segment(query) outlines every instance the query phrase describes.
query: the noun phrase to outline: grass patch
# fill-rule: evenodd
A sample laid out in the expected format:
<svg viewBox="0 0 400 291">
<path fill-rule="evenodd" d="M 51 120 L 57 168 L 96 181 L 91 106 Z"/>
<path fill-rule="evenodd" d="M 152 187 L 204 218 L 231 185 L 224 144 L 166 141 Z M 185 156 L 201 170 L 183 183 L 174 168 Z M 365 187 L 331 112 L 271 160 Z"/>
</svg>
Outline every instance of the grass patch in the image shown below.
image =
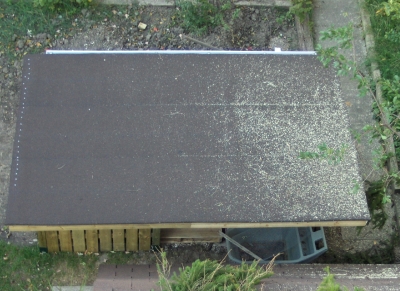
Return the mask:
<svg viewBox="0 0 400 291">
<path fill-rule="evenodd" d="M 221 26 L 225 27 L 225 29 L 229 29 L 228 25 L 225 21 L 226 15 L 230 14 L 233 19 L 237 18 L 240 12 L 240 8 L 234 8 L 233 4 L 228 0 L 218 0 L 214 2 L 210 2 L 209 0 L 180 0 L 176 2 L 177 7 L 177 11 L 173 17 L 173 25 L 178 25 L 185 29 L 186 32 L 190 32 L 200 36 L 210 32 L 215 28 Z"/>
<path fill-rule="evenodd" d="M 400 21 L 384 15 L 380 15 L 376 13 L 382 6 L 382 3 L 387 2 L 383 0 L 366 0 L 367 6 L 371 19 L 371 23 L 375 40 L 376 62 L 377 60 L 383 78 L 387 79 L 391 79 L 396 75 L 400 76 Z"/>
<path fill-rule="evenodd" d="M 389 2 L 382 0 L 367 0 L 366 3 L 370 16 L 373 35 L 374 33 L 376 56 L 375 54 L 374 59 L 377 63 L 381 72 L 383 97 L 384 99 L 383 106 L 388 108 L 388 119 L 396 131 L 400 131 L 400 123 L 397 116 L 400 114 L 400 59 L 400 11 L 394 11 L 394 14 L 388 15 L 382 13 L 384 5 Z M 400 138 L 396 135 L 393 136 L 397 160 L 400 160 Z"/>
<path fill-rule="evenodd" d="M 84 17 L 81 12 L 81 8 L 71 4 L 67 5 L 69 1 L 64 1 L 65 3 L 61 9 L 52 10 L 45 7 L 38 7 L 34 5 L 33 1 L 29 0 L 14 1 L 8 0 L 0 0 L 0 52 L 11 59 L 19 58 L 28 53 L 36 53 L 44 51 L 54 38 L 67 38 L 74 34 L 78 31 L 82 31 L 82 18 Z M 114 17 L 111 7 L 98 5 L 98 6 L 90 8 L 91 12 L 90 20 L 97 21 L 102 20 L 106 18 L 110 19 Z M 38 44 L 32 39 L 36 34 L 45 33 L 49 36 L 45 43 Z M 18 41 L 23 41 L 25 45 L 24 49 L 20 49 L 16 46 Z"/>
<path fill-rule="evenodd" d="M 68 285 L 83 286 L 93 282 L 97 273 L 97 265 L 98 257 L 93 255 L 79 256 L 77 254 L 67 253 L 50 254 L 46 253 L 40 253 L 38 247 L 20 247 L 9 244 L 4 241 L 0 241 L 0 290 L 10 291 L 33 290 L 31 291 L 42 290 L 51 290 L 51 286 L 62 285 Z"/>
</svg>

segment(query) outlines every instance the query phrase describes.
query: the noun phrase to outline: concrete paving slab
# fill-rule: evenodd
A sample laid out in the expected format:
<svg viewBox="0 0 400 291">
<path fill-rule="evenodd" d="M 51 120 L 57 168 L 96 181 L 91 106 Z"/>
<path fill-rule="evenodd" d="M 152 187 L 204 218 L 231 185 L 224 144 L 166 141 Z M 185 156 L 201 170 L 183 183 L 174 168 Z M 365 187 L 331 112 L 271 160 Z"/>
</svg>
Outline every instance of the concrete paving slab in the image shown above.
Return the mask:
<svg viewBox="0 0 400 291">
<path fill-rule="evenodd" d="M 339 264 L 330 266 L 330 270 L 339 284 L 349 287 L 353 287 L 357 286 L 362 287 L 366 290 L 397 290 L 400 283 L 400 277 L 399 275 L 400 267 L 395 265 L 343 265 Z M 316 290 L 318 286 L 326 275 L 324 268 L 327 266 L 318 264 L 293 264 L 291 265 L 281 265 L 273 267 L 274 276 L 270 278 L 263 280 L 261 285 L 258 286 L 258 290 Z M 157 283 L 158 277 L 156 276 L 150 278 L 146 274 L 141 276 L 136 276 L 132 283 L 131 289 L 126 289 L 111 285 L 111 289 L 95 287 L 93 291 L 106 291 L 129 290 L 146 291 L 154 289 L 159 290 Z M 147 270 L 148 266 L 131 265 L 133 272 L 144 273 L 140 270 Z M 177 266 L 173 266 L 173 271 L 177 270 Z"/>
</svg>

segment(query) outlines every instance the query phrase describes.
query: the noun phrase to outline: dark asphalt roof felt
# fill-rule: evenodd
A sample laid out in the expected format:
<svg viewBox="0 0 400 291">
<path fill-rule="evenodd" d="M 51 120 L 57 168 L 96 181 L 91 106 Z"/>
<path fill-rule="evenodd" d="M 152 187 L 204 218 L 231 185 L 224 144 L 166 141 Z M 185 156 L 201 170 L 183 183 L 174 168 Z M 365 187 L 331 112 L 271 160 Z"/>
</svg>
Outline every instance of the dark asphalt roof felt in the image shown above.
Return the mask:
<svg viewBox="0 0 400 291">
<path fill-rule="evenodd" d="M 315 56 L 261 55 L 31 55 L 24 59 L 23 82 L 14 147 L 6 224 L 11 225 L 106 224 L 190 222 L 288 222 L 350 220 L 369 220 L 364 191 L 350 194 L 355 182 L 360 180 L 355 149 L 349 133 L 348 119 L 338 80 L 333 71 L 323 68 Z M 331 165 L 324 159 L 300 160 L 299 153 L 303 151 L 315 151 L 322 142 L 333 148 L 339 148 L 344 144 L 348 146 L 344 159 L 337 165 Z"/>
</svg>

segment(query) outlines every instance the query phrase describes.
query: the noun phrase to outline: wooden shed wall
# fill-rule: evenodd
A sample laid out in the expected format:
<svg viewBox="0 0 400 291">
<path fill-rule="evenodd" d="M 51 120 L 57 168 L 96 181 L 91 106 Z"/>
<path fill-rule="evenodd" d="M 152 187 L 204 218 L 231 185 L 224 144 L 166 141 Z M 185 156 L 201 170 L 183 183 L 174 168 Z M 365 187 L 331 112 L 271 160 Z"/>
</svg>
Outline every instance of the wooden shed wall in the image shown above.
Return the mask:
<svg viewBox="0 0 400 291">
<path fill-rule="evenodd" d="M 43 251 L 52 252 L 58 252 L 62 251 L 69 252 L 97 252 L 120 251 L 147 251 L 151 249 L 151 246 L 158 246 L 162 243 L 181 243 L 204 242 L 220 242 L 219 229 L 126 229 L 90 229 L 86 230 L 71 230 L 49 231 L 37 231 L 39 248 Z"/>
</svg>

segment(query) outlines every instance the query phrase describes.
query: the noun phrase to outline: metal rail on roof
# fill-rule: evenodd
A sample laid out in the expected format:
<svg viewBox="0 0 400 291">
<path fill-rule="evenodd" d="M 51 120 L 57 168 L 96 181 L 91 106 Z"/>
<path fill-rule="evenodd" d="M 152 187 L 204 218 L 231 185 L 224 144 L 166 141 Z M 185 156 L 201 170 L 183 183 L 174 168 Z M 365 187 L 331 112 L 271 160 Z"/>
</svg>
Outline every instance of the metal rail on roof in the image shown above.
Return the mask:
<svg viewBox="0 0 400 291">
<path fill-rule="evenodd" d="M 113 50 L 109 51 L 99 50 L 47 50 L 45 54 L 199 54 L 214 55 L 218 54 L 225 55 L 264 55 L 262 54 L 269 55 L 316 55 L 316 51 L 282 51 L 278 50 L 274 51 L 232 51 L 222 50 L 218 51 L 214 50 Z"/>
</svg>

